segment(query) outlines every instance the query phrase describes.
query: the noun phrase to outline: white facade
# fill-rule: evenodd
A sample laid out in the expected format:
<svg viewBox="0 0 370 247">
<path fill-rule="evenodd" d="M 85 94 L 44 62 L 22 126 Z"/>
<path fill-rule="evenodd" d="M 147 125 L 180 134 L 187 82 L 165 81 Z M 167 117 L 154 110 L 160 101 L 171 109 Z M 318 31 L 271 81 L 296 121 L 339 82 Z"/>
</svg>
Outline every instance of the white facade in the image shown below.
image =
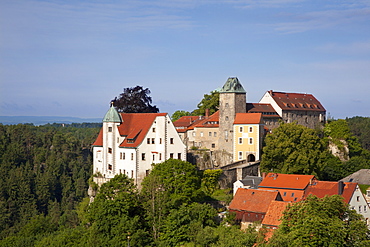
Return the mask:
<svg viewBox="0 0 370 247">
<path fill-rule="evenodd" d="M 135 183 L 139 185 L 152 168 L 152 164 L 160 163 L 170 158 L 177 159 L 186 160 L 186 148 L 179 136 L 170 118 L 167 114 L 143 113 L 136 113 L 141 115 L 129 114 L 129 121 L 124 112 L 120 116 L 120 122 L 116 119 L 105 118 L 101 132 L 93 147 L 93 173 L 104 178 L 109 179 L 118 174 L 124 174 L 133 179 Z M 102 180 L 96 179 L 96 181 L 106 181 Z M 115 111 L 111 107 L 110 111 Z"/>
<path fill-rule="evenodd" d="M 369 227 L 370 219 L 370 211 L 369 206 L 367 202 L 358 185 L 357 185 L 355 190 L 349 203 L 351 209 L 357 210 L 356 211 L 357 213 L 362 215 L 366 221 L 366 222 Z"/>
</svg>

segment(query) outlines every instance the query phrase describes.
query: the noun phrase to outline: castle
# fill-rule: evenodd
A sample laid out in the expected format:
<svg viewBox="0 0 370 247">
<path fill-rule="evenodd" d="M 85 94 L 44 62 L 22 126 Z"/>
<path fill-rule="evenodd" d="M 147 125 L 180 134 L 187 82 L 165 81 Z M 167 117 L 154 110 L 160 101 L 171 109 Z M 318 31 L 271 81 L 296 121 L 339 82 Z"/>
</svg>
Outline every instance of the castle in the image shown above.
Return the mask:
<svg viewBox="0 0 370 247">
<path fill-rule="evenodd" d="M 325 122 L 326 116 L 326 110 L 316 98 L 311 94 L 292 93 L 268 91 L 264 94 L 259 103 L 247 103 L 247 94 L 237 77 L 230 77 L 219 91 L 219 110 L 210 116 L 207 111 L 205 117 L 185 116 L 174 122 L 175 127 L 188 149 L 197 148 L 210 150 L 211 153 L 217 166 L 221 167 L 230 163 L 244 160 L 251 162 L 260 160 L 263 138 L 265 133 L 279 126 L 279 120 L 288 123 L 294 122 L 310 128 L 316 128 L 320 126 Z"/>
<path fill-rule="evenodd" d="M 275 129 L 279 124 L 279 120 L 289 123 L 294 121 L 310 128 L 315 128 L 325 121 L 326 111 L 319 101 L 311 94 L 304 94 L 267 91 L 259 103 L 248 103 L 246 92 L 237 77 L 230 77 L 219 92 L 219 109 L 216 113 L 202 117 L 196 116 L 186 116 L 181 118 L 173 123 L 167 113 L 118 113 L 112 104 L 103 120 L 103 125 L 97 138 L 93 145 L 93 165 L 94 181 L 100 185 L 118 174 L 124 174 L 133 179 L 135 183 L 139 185 L 152 168 L 152 164 L 161 163 L 169 158 L 187 160 L 187 150 L 194 148 L 208 149 L 212 155 L 218 168 L 234 162 L 243 161 L 252 162 L 260 160 L 263 139 L 266 132 Z"/>
</svg>

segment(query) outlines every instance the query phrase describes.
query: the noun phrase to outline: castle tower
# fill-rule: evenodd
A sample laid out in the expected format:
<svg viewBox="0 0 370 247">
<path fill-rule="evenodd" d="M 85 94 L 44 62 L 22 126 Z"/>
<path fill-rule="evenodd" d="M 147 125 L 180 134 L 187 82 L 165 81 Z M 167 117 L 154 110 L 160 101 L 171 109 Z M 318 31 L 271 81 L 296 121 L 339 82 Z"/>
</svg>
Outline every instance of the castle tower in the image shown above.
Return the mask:
<svg viewBox="0 0 370 247">
<path fill-rule="evenodd" d="M 107 178 L 114 177 L 117 171 L 116 170 L 115 157 L 118 152 L 117 148 L 118 148 L 116 143 L 120 136 L 117 127 L 121 124 L 122 120 L 120 115 L 113 105 L 112 103 L 110 108 L 106 114 L 103 120 L 103 165 L 102 169 L 104 175 L 105 173 Z"/>
<path fill-rule="evenodd" d="M 224 150 L 232 156 L 233 150 L 233 125 L 236 113 L 246 113 L 246 92 L 243 87 L 240 83 L 237 77 L 230 77 L 226 82 L 220 91 L 219 106 L 219 138 L 218 142 L 219 150 Z"/>
</svg>

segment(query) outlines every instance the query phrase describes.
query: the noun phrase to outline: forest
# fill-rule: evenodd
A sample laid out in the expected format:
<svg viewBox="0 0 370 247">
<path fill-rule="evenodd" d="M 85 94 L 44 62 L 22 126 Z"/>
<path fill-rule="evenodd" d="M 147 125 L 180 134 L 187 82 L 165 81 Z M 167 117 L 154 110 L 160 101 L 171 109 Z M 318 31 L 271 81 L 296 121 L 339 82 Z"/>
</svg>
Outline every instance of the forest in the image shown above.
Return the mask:
<svg viewBox="0 0 370 247">
<path fill-rule="evenodd" d="M 153 170 L 145 179 L 140 192 L 130 179 L 122 175 L 116 177 L 101 187 L 93 202 L 89 203 L 87 193 L 89 185 L 95 186 L 90 180 L 92 167 L 91 145 L 99 132 L 100 124 L 72 124 L 68 125 L 54 124 L 35 126 L 28 124 L 0 125 L 0 246 L 128 246 L 207 246 L 253 246 L 256 242 L 261 246 L 265 246 L 263 234 L 252 227 L 243 232 L 238 229 L 238 224 L 233 219 L 233 215 L 227 214 L 222 222 L 218 216 L 219 212 L 208 202 L 220 200 L 228 201 L 232 198 L 218 189 L 217 182 L 220 170 L 201 172 L 192 164 L 176 160 L 169 160 L 154 166 Z M 343 120 L 335 120 L 328 122 L 323 130 L 309 130 L 293 124 L 282 125 L 280 129 L 266 138 L 261 169 L 274 169 L 278 172 L 314 174 L 323 180 L 336 180 L 363 168 L 370 169 L 370 118 L 356 117 Z M 340 226 L 341 221 L 330 219 L 330 222 L 337 222 L 333 226 L 333 232 L 341 229 L 340 233 L 343 238 L 340 246 L 366 246 L 368 233 L 355 215 L 333 198 L 329 203 L 340 213 L 347 212 L 356 224 Z M 273 163 L 276 147 L 279 138 L 289 138 L 297 140 L 298 151 L 291 150 L 293 155 L 281 158 L 286 162 Z M 295 233 L 283 227 L 272 240 L 271 246 L 298 240 L 293 238 Z M 349 147 L 343 161 L 332 155 L 326 149 L 331 141 L 344 151 L 343 142 Z M 280 142 L 282 148 L 292 148 L 290 142 Z M 314 200 L 307 202 L 307 207 L 320 204 Z M 302 153 L 311 158 L 304 161 Z M 308 228 L 296 226 L 297 231 Z M 314 246 L 328 246 L 318 244 Z M 223 198 L 218 197 L 221 193 Z"/>
</svg>

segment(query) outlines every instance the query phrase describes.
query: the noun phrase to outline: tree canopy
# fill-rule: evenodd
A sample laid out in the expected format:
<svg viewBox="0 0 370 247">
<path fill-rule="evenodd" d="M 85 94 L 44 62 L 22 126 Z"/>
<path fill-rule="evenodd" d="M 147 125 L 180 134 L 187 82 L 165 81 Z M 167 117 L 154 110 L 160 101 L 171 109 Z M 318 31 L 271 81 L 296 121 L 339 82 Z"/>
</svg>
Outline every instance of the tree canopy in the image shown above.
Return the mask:
<svg viewBox="0 0 370 247">
<path fill-rule="evenodd" d="M 261 170 L 267 172 L 271 171 L 279 173 L 296 174 L 311 174 L 320 177 L 327 160 L 331 157 L 327 149 L 327 144 L 324 139 L 320 138 L 315 130 L 310 129 L 301 125 L 294 123 L 285 123 L 281 122 L 280 126 L 274 130 L 272 134 L 267 135 L 265 139 L 266 144 L 263 150 L 261 165 Z"/>
<path fill-rule="evenodd" d="M 198 105 L 197 104 L 198 109 L 195 109 L 192 113 L 192 115 L 196 116 L 201 115 L 205 116 L 206 109 L 209 109 L 209 114 L 213 114 L 214 113 L 218 110 L 219 106 L 219 92 L 217 91 L 213 91 L 209 93 L 211 94 L 204 94 L 204 97 Z"/>
<path fill-rule="evenodd" d="M 294 203 L 288 206 L 282 217 L 282 222 L 270 240 L 268 246 L 316 246 L 370 246 L 369 230 L 367 228 L 366 224 L 361 215 L 357 214 L 354 210 L 350 210 L 340 195 L 327 196 L 321 199 L 311 195 L 304 201 L 298 203 Z"/>
<path fill-rule="evenodd" d="M 124 88 L 124 92 L 119 95 L 119 97 L 112 100 L 113 104 L 119 112 L 126 113 L 156 113 L 160 111 L 155 105 L 151 105 L 152 103 L 152 98 L 148 95 L 152 92 L 147 88 L 144 89 L 141 85 L 129 88 Z"/>
</svg>

